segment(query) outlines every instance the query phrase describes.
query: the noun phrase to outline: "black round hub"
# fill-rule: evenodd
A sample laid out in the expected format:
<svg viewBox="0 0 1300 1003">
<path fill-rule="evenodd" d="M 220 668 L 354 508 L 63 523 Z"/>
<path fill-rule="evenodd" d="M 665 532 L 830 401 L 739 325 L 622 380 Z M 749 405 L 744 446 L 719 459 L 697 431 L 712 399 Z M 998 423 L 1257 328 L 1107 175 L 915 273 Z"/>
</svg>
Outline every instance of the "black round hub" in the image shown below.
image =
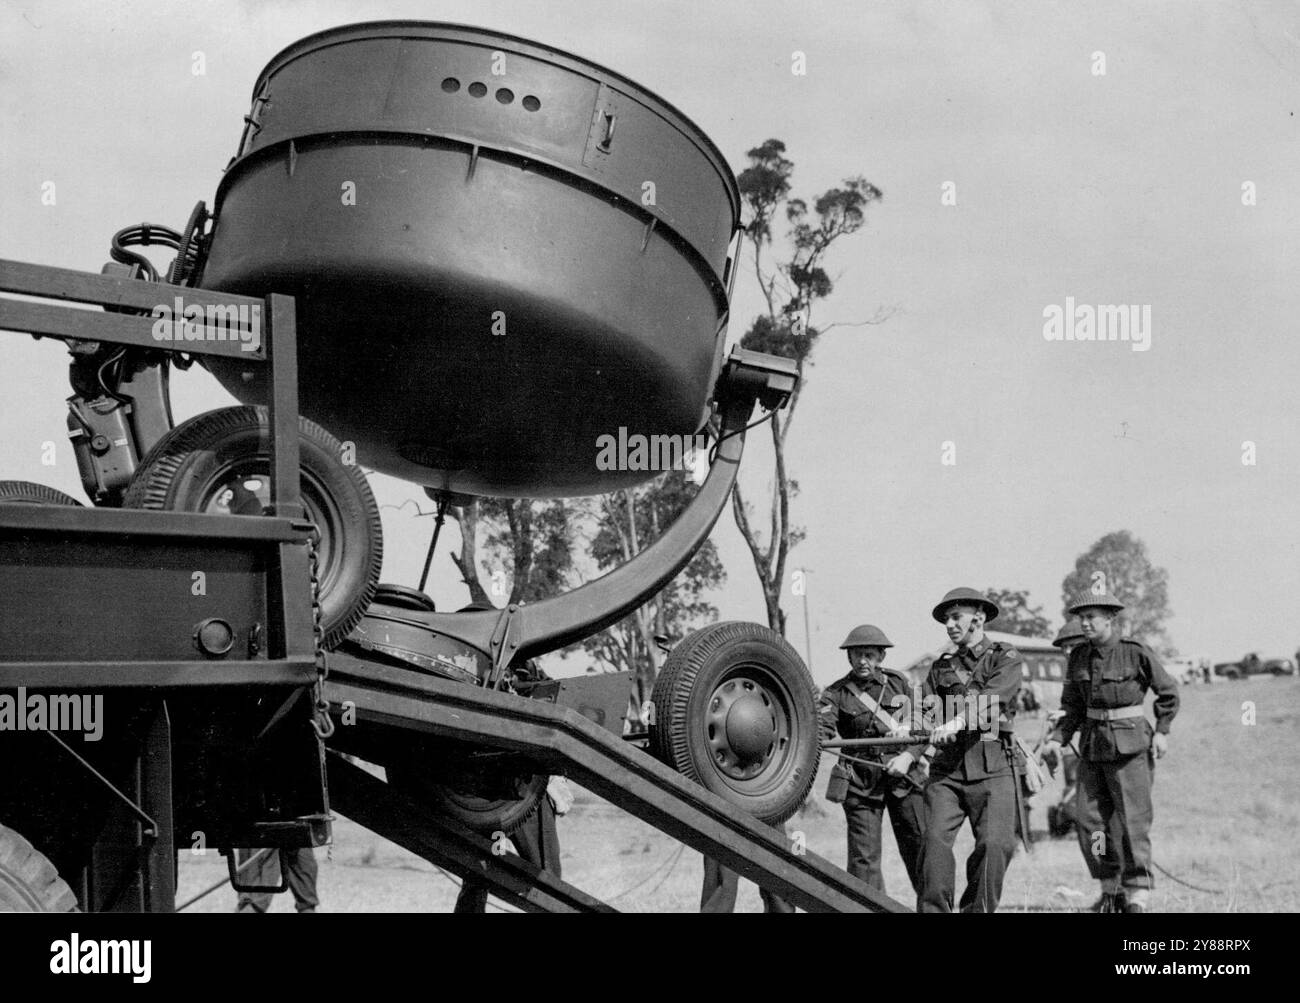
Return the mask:
<svg viewBox="0 0 1300 1003">
<path fill-rule="evenodd" d="M 742 674 L 725 680 L 714 692 L 709 703 L 707 719 L 708 738 L 716 765 L 726 775 L 737 780 L 748 780 L 761 772 L 782 738 L 780 718 L 773 697 L 760 682 Z"/>
</svg>

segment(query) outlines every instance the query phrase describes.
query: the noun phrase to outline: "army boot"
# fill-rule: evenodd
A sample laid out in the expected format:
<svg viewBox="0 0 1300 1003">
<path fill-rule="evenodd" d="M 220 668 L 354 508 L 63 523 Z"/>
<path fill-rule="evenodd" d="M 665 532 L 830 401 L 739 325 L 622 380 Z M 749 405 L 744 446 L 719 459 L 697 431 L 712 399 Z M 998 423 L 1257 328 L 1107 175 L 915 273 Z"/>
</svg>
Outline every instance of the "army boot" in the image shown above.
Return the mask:
<svg viewBox="0 0 1300 1003">
<path fill-rule="evenodd" d="M 1091 906 L 1089 911 L 1099 913 L 1112 913 L 1124 911 L 1123 893 L 1119 889 L 1117 880 L 1112 879 L 1103 879 L 1101 883 L 1101 894 L 1098 900 Z"/>
<path fill-rule="evenodd" d="M 1123 911 L 1129 913 L 1143 913 L 1147 911 L 1149 902 L 1149 889 L 1143 888 L 1133 888 L 1127 890 Z"/>
</svg>

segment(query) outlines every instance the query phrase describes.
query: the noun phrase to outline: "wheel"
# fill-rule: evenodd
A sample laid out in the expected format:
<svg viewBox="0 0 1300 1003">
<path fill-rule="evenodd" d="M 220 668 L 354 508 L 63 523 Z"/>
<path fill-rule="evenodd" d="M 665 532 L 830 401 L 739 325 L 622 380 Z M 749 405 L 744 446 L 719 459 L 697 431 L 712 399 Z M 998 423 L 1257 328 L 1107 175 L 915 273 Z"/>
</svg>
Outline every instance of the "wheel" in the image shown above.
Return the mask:
<svg viewBox="0 0 1300 1003">
<path fill-rule="evenodd" d="M 436 612 L 435 604 L 428 595 L 416 589 L 396 584 L 379 583 L 373 601 L 401 609 L 419 612 Z"/>
<path fill-rule="evenodd" d="M 20 503 L 44 505 L 54 505 L 82 507 L 82 503 L 65 493 L 38 483 L 22 481 L 0 481 L 0 504 L 9 503 Z"/>
<path fill-rule="evenodd" d="M 660 760 L 764 822 L 777 825 L 792 816 L 805 801 L 816 774 L 818 758 L 816 691 L 809 673 L 794 649 L 777 632 L 753 623 L 723 622 L 699 629 L 673 650 L 656 681 L 652 695 L 654 715 L 650 729 L 650 749 Z"/>
<path fill-rule="evenodd" d="M 50 912 L 65 913 L 78 911 L 75 895 L 66 882 L 61 879 L 52 863 L 17 832 L 0 824 L 0 912 Z"/>
<path fill-rule="evenodd" d="M 258 515 L 270 504 L 269 424 L 265 408 L 231 407 L 198 415 L 168 432 L 142 460 L 124 497 L 124 507 L 199 513 Z M 335 648 L 359 622 L 373 598 L 382 562 L 382 532 L 378 506 L 361 469 L 341 462 L 342 445 L 320 426 L 299 417 L 301 494 L 307 517 L 320 529 L 319 562 L 321 615 L 326 647 Z"/>
<path fill-rule="evenodd" d="M 508 835 L 516 830 L 534 814 L 546 792 L 549 777 L 545 775 L 504 775 L 473 780 L 442 780 L 426 775 L 418 768 L 405 764 L 385 768 L 390 783 L 409 797 L 431 806 L 440 814 L 450 817 L 475 832 L 488 837 L 500 831 Z"/>
</svg>

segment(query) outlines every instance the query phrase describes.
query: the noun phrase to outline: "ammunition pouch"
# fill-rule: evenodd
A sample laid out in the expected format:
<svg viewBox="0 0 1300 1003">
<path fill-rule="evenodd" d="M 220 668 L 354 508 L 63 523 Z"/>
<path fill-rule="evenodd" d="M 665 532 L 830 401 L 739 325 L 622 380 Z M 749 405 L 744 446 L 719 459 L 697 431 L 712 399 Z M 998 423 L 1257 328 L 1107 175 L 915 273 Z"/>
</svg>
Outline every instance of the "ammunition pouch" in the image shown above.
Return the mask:
<svg viewBox="0 0 1300 1003">
<path fill-rule="evenodd" d="M 832 768 L 825 796 L 828 802 L 836 804 L 843 803 L 847 798 L 849 790 L 850 778 L 847 766 L 837 760 Z"/>
</svg>

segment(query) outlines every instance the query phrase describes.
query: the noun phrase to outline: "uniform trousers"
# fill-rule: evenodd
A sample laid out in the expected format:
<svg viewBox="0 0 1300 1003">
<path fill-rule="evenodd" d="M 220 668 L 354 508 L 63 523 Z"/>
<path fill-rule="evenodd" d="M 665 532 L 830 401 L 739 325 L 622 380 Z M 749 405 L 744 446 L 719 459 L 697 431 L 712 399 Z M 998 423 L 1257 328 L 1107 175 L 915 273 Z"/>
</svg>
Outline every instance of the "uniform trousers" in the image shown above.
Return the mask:
<svg viewBox="0 0 1300 1003">
<path fill-rule="evenodd" d="M 960 901 L 961 912 L 994 912 L 997 908 L 1007 867 L 1015 852 L 1016 841 L 1016 777 L 1009 771 L 1004 775 L 968 781 L 954 775 L 932 779 L 925 792 L 925 831 L 920 862 L 921 886 L 917 906 L 918 912 L 952 912 L 955 892 L 954 840 L 965 819 L 969 818 L 976 842 L 966 865 L 967 883 Z"/>
<path fill-rule="evenodd" d="M 1092 878 L 1103 881 L 1119 880 L 1124 888 L 1151 888 L 1154 884 L 1151 868 L 1150 828 L 1153 820 L 1151 793 L 1153 769 L 1149 752 L 1140 752 L 1110 761 L 1096 762 L 1080 758 L 1076 808 L 1078 841 Z"/>
<path fill-rule="evenodd" d="M 737 898 L 739 875 L 711 858 L 705 856 L 700 913 L 734 913 Z M 795 907 L 783 899 L 760 886 L 760 893 L 765 913 L 795 913 Z M 773 826 L 784 837 L 786 833 L 785 825 Z"/>
<path fill-rule="evenodd" d="M 537 810 L 509 837 L 521 859 L 527 861 L 559 878 L 561 874 L 560 851 L 555 813 L 549 795 L 542 795 Z M 464 879 L 454 909 L 454 913 L 485 913 L 488 891 L 486 886 L 472 879 Z"/>
<path fill-rule="evenodd" d="M 850 794 L 843 803 L 847 832 L 847 870 L 851 875 L 860 879 L 876 890 L 885 891 L 881 864 L 883 816 L 887 808 L 897 844 L 914 891 L 919 893 L 920 885 L 919 861 L 925 826 L 925 806 L 923 792 L 913 791 L 902 798 L 890 793 L 881 798 L 867 799 Z"/>
<path fill-rule="evenodd" d="M 282 867 L 298 913 L 314 912 L 319 904 L 316 887 L 318 868 L 313 849 L 309 847 L 295 847 L 268 851 L 263 857 L 239 873 L 239 883 L 244 884 L 266 886 L 279 884 Z M 266 913 L 270 907 L 273 892 L 240 892 L 236 911 Z M 237 858 L 237 865 L 249 859 L 258 850 L 246 849 Z"/>
</svg>

